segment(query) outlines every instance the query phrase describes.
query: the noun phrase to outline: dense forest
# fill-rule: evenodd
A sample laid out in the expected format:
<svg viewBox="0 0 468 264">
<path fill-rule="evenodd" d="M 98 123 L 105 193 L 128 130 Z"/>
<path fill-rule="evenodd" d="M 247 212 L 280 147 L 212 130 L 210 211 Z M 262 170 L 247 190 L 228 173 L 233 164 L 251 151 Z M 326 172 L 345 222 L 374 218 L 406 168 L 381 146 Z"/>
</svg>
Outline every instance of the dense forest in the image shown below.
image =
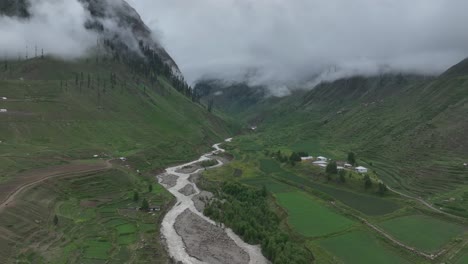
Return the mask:
<svg viewBox="0 0 468 264">
<path fill-rule="evenodd" d="M 313 258 L 313 254 L 299 244 L 294 242 L 288 234 L 281 231 L 280 226 L 280 220 L 273 210 L 268 206 L 268 193 L 266 188 L 261 189 L 257 189 L 234 182 L 226 182 L 221 187 L 210 204 L 205 209 L 204 213 L 215 221 L 224 223 L 228 227 L 232 228 L 235 233 L 242 237 L 245 242 L 252 244 L 261 244 L 263 254 L 273 263 L 278 264 L 286 263 L 293 264 L 310 263 Z"/>
</svg>

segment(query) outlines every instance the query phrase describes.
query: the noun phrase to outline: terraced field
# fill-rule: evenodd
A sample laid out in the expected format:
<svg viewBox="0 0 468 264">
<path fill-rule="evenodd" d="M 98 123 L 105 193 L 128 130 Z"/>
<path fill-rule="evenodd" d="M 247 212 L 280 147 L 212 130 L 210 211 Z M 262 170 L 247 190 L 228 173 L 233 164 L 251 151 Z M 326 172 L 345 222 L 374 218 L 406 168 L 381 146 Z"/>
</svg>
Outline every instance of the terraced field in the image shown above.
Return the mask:
<svg viewBox="0 0 468 264">
<path fill-rule="evenodd" d="M 21 262 L 38 263 L 106 263 L 110 262 L 119 263 L 129 262 L 140 263 L 149 263 L 167 258 L 158 238 L 159 229 L 156 225 L 162 216 L 162 212 L 144 213 L 137 210 L 143 198 L 147 198 L 151 205 L 158 205 L 164 209 L 172 198 L 160 185 L 154 185 L 152 193 L 148 193 L 148 182 L 124 171 L 116 170 L 87 175 L 79 177 L 47 180 L 43 183 L 20 195 L 15 205 L 4 210 L 0 218 L 0 263 L 10 263 L 13 258 Z M 140 193 L 140 199 L 136 203 L 133 199 L 134 189 Z M 58 224 L 54 226 L 53 219 L 56 214 L 58 218 Z"/>
</svg>

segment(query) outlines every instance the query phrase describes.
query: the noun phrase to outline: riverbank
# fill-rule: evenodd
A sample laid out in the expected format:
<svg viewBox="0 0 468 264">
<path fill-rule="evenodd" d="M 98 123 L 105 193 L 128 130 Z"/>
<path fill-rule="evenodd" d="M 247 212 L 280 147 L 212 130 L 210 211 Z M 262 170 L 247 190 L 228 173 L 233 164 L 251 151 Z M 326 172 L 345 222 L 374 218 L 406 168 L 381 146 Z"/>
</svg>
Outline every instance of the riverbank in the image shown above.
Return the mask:
<svg viewBox="0 0 468 264">
<path fill-rule="evenodd" d="M 201 192 L 195 183 L 191 181 L 191 175 L 199 172 L 205 169 L 199 167 L 198 163 L 215 158 L 219 163 L 207 169 L 223 166 L 227 161 L 221 157 L 217 158 L 216 154 L 223 153 L 224 149 L 220 148 L 220 144 L 215 144 L 212 151 L 203 155 L 197 160 L 184 164 L 166 169 L 165 173 L 158 175 L 158 181 L 170 192 L 175 196 L 176 202 L 173 208 L 168 211 L 161 224 L 161 233 L 166 244 L 169 255 L 176 261 L 184 263 L 228 263 L 241 263 L 258 264 L 269 263 L 261 253 L 260 247 L 247 244 L 230 230 L 222 228 L 210 219 L 203 215 L 198 205 L 196 208 L 192 197 L 199 195 Z M 197 168 L 197 170 L 189 169 L 191 168 Z M 188 189 L 192 190 L 189 192 L 185 191 Z"/>
</svg>

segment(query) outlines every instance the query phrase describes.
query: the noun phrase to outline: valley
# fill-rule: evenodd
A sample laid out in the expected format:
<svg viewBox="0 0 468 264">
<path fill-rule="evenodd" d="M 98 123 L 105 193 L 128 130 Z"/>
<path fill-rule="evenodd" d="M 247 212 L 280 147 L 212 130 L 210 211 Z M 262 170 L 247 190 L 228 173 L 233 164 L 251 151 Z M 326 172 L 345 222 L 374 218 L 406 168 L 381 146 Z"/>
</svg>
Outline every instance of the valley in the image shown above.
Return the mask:
<svg viewBox="0 0 468 264">
<path fill-rule="evenodd" d="M 0 211 L 0 263 L 43 264 L 97 264 L 120 263 L 211 264 L 468 264 L 468 39 L 462 26 L 468 4 L 457 1 L 440 3 L 435 1 L 382 3 L 378 1 L 261 1 L 228 0 L 215 2 L 200 0 L 195 2 L 151 0 L 36 0 L 0 0 Z"/>
</svg>

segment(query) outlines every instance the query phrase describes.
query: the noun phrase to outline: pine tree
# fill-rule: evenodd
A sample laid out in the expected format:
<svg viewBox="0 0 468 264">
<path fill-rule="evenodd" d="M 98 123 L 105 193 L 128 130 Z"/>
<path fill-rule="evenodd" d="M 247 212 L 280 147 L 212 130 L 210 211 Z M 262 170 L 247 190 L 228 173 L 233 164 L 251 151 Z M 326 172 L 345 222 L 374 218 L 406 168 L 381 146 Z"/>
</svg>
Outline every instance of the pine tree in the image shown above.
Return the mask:
<svg viewBox="0 0 468 264">
<path fill-rule="evenodd" d="M 135 192 L 134 190 L 133 199 L 135 202 L 139 200 L 139 194 L 136 190 Z"/>
<path fill-rule="evenodd" d="M 148 192 L 152 193 L 151 192 L 153 191 L 153 187 L 151 183 L 148 187 Z"/>
<path fill-rule="evenodd" d="M 336 174 L 334 175 L 338 174 L 338 172 L 337 165 L 335 161 L 333 161 L 329 163 L 326 168 L 326 173 L 329 174 Z"/>
<path fill-rule="evenodd" d="M 58 224 L 58 220 L 59 222 L 57 215 L 55 215 L 53 219 L 53 222 L 56 227 Z"/>
<path fill-rule="evenodd" d="M 366 190 L 372 187 L 372 182 L 369 176 L 369 175 L 366 174 L 364 177 L 364 186 Z"/>
<path fill-rule="evenodd" d="M 379 185 L 378 193 L 383 196 L 388 190 L 388 188 L 384 183 L 380 182 Z"/>
<path fill-rule="evenodd" d="M 349 152 L 348 155 L 348 163 L 354 166 L 356 164 L 356 160 L 355 155 L 353 152 Z"/>
<path fill-rule="evenodd" d="M 147 200 L 145 199 L 147 198 L 143 199 L 142 203 L 141 210 L 146 211 L 150 210 L 149 209 L 149 204 Z"/>
</svg>

